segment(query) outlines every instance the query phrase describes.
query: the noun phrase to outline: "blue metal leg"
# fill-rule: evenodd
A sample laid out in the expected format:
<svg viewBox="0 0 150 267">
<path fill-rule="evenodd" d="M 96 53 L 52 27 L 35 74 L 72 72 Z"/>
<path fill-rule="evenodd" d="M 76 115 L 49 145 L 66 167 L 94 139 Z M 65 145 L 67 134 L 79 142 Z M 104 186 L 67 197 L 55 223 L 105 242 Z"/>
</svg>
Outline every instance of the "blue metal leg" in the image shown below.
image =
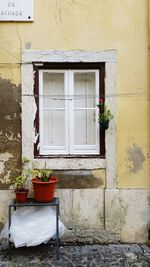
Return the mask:
<svg viewBox="0 0 150 267">
<path fill-rule="evenodd" d="M 56 258 L 58 261 L 59 257 L 59 202 L 57 206 L 56 204 Z"/>
<path fill-rule="evenodd" d="M 11 221 L 11 207 L 9 204 L 8 217 L 8 252 L 9 260 L 11 260 L 11 250 L 10 252 L 11 248 L 10 236 L 9 229 L 10 231 Z"/>
</svg>

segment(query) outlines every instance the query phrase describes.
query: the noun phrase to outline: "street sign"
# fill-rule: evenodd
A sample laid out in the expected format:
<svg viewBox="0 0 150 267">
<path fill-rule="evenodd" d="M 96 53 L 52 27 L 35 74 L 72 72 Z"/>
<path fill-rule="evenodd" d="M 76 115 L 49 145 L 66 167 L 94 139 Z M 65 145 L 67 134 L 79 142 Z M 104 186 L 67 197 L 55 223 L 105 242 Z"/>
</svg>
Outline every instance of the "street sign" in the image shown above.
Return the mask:
<svg viewBox="0 0 150 267">
<path fill-rule="evenodd" d="M 0 21 L 29 21 L 27 22 L 33 21 L 33 14 L 34 4 L 34 0 L 0 0 Z"/>
</svg>

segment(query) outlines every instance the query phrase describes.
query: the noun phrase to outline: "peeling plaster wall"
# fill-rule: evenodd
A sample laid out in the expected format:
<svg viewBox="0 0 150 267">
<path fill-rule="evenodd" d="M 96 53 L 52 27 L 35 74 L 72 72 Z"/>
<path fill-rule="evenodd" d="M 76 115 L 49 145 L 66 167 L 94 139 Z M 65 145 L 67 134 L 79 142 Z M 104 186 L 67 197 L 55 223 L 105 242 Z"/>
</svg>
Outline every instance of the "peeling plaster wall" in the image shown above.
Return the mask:
<svg viewBox="0 0 150 267">
<path fill-rule="evenodd" d="M 4 182 L 11 178 L 15 177 L 19 173 L 21 158 L 21 120 L 20 115 L 21 111 L 20 104 L 21 99 L 20 96 L 20 87 L 13 84 L 8 80 L 0 78 L 0 134 L 0 184 L 1 182 L 0 188 L 3 189 L 7 187 Z"/>
<path fill-rule="evenodd" d="M 0 206 L 0 230 L 1 232 L 2 228 L 7 221 L 8 211 L 8 205 L 14 196 L 14 193 L 11 191 L 5 190 L 1 190 L 0 195 L 0 203 L 3 203 Z"/>
<path fill-rule="evenodd" d="M 131 161 L 130 172 L 133 173 L 137 173 L 142 170 L 143 170 L 143 164 L 146 159 L 144 156 L 143 152 L 142 152 L 140 147 L 136 147 L 138 146 L 135 144 L 133 144 L 133 147 L 129 149 L 128 150 L 128 159 L 130 163 Z"/>
<path fill-rule="evenodd" d="M 24 114 L 21 114 L 21 87 L 26 84 L 24 93 L 30 95 L 33 84 L 33 74 L 32 65 L 24 68 L 25 74 L 21 82 L 21 60 L 23 67 L 31 63 L 31 58 L 22 58 L 22 50 L 33 51 L 37 61 L 37 50 L 43 51 L 38 60 L 41 61 L 45 59 L 48 51 L 59 51 L 59 59 L 68 61 L 70 51 L 78 51 L 79 59 L 83 52 L 90 52 L 93 59 L 93 50 L 105 55 L 104 51 L 112 51 L 116 53 L 115 62 L 110 62 L 110 57 L 104 56 L 103 61 L 107 62 L 106 67 L 106 73 L 110 76 L 105 81 L 107 97 L 106 101 L 114 113 L 114 119 L 106 136 L 106 149 L 107 159 L 100 160 L 70 159 L 53 159 L 48 162 L 49 166 L 56 169 L 61 182 L 57 193 L 61 200 L 61 215 L 63 220 L 68 227 L 68 233 L 65 237 L 65 240 L 88 242 L 116 242 L 120 241 L 129 242 L 143 242 L 147 241 L 150 224 L 149 212 L 150 164 L 150 124 L 149 83 L 148 4 L 148 0 L 119 1 L 115 0 L 102 1 L 98 0 L 80 0 L 76 1 L 68 0 L 61 1 L 35 0 L 35 19 L 33 23 L 8 22 L 1 22 L 0 55 L 0 182 L 14 177 L 20 172 L 22 136 L 21 115 L 24 121 Z M 28 96 L 23 104 L 28 119 L 27 128 L 31 129 L 31 135 L 24 131 L 24 139 L 23 154 L 32 155 L 33 151 L 34 128 L 30 114 L 35 115 L 36 107 L 32 97 Z M 7 217 L 7 203 L 13 196 L 10 191 L 0 190 L 1 207 L 0 212 L 0 227 Z M 39 162 L 35 160 L 35 165 L 44 167 L 44 160 Z M 117 95 L 109 91 L 111 87 L 117 88 Z M 0 189 L 6 189 L 6 185 L 0 183 Z M 63 51 L 69 51 L 65 58 Z M 111 134 L 115 131 L 117 139 Z M 48 61 L 53 60 L 50 56 Z"/>
</svg>

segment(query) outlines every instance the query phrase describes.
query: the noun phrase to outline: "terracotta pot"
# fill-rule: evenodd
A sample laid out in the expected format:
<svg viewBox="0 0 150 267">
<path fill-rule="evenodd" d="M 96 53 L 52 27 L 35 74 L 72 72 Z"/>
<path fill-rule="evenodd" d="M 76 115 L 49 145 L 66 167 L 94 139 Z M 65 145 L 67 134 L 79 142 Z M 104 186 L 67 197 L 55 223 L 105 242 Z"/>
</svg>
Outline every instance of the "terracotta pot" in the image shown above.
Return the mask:
<svg viewBox="0 0 150 267">
<path fill-rule="evenodd" d="M 16 189 L 15 192 L 16 196 L 16 200 L 19 202 L 23 202 L 21 203 L 26 202 L 27 202 L 27 197 L 29 190 L 27 189 L 22 190 Z"/>
<path fill-rule="evenodd" d="M 38 178 L 33 178 L 32 181 L 33 186 L 34 190 L 34 197 L 36 201 L 41 202 L 47 202 L 51 201 L 54 197 L 54 195 L 55 187 L 58 182 L 58 178 L 54 176 L 52 176 L 50 180 L 51 181 L 45 182 L 40 181 Z"/>
</svg>

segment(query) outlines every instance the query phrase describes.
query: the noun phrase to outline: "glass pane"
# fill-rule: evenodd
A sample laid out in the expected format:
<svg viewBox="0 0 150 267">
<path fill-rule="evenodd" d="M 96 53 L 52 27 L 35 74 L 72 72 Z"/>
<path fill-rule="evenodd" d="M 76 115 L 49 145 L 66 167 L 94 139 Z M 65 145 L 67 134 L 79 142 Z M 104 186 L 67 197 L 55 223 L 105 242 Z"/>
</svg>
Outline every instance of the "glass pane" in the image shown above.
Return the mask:
<svg viewBox="0 0 150 267">
<path fill-rule="evenodd" d="M 96 143 L 96 126 L 95 115 L 96 115 L 94 110 L 76 110 L 75 113 L 75 121 L 74 125 L 75 139 L 75 145 L 95 145 Z"/>
<path fill-rule="evenodd" d="M 64 96 L 64 73 L 56 73 L 44 72 L 43 75 L 43 90 L 44 104 L 44 108 L 64 108 L 65 104 L 65 101 L 63 100 Z"/>
<path fill-rule="evenodd" d="M 65 111 L 51 110 L 44 110 L 43 113 L 43 144 L 46 146 L 64 146 L 65 144 Z"/>
<path fill-rule="evenodd" d="M 75 73 L 74 76 L 74 92 L 76 100 L 75 101 L 75 107 L 87 108 L 94 107 L 95 107 L 96 86 L 95 85 L 95 73 L 93 72 L 90 72 L 86 73 Z"/>
</svg>

